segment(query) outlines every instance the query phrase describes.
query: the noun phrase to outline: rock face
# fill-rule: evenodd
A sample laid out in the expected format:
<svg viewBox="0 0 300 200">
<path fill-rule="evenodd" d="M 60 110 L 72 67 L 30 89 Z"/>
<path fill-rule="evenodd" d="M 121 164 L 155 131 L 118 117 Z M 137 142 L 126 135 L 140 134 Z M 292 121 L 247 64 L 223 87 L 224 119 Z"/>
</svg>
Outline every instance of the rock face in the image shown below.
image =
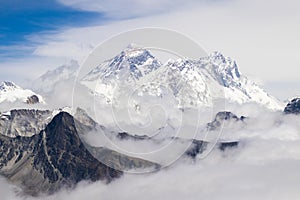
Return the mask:
<svg viewBox="0 0 300 200">
<path fill-rule="evenodd" d="M 300 112 L 300 98 L 294 98 L 292 101 L 287 104 L 284 110 L 284 113 L 287 114 L 299 114 Z"/>
<path fill-rule="evenodd" d="M 34 104 L 39 103 L 39 99 L 37 95 L 33 95 L 29 97 L 28 97 L 26 101 L 27 104 Z"/>
<path fill-rule="evenodd" d="M 124 170 L 138 171 L 147 168 L 157 170 L 161 167 L 158 164 L 138 158 L 128 156 L 104 147 L 94 147 L 90 146 L 83 140 L 82 136 L 92 131 L 97 131 L 98 128 L 105 130 L 105 128 L 99 125 L 81 109 L 77 110 L 75 118 L 66 112 L 61 112 L 53 117 L 53 112 L 49 111 L 29 110 L 24 109 L 22 110 L 13 110 L 6 113 L 2 113 L 0 121 L 0 175 L 4 176 L 14 184 L 22 188 L 25 193 L 31 195 L 37 195 L 41 193 L 52 193 L 64 186 L 72 186 L 81 181 L 86 180 L 93 181 L 102 180 L 108 183 L 122 175 Z"/>
<path fill-rule="evenodd" d="M 87 147 L 93 156 L 108 166 L 112 167 L 115 169 L 122 171 L 146 172 L 149 171 L 149 172 L 158 171 L 161 167 L 159 164 L 139 158 L 133 157 L 128 156 L 112 150 L 102 147 L 95 147 L 87 146 Z"/>
<path fill-rule="evenodd" d="M 189 147 L 185 153 L 185 155 L 186 155 L 194 159 L 199 154 L 203 153 L 205 151 L 208 144 L 208 142 L 201 141 L 199 140 L 195 140 L 195 138 L 192 142 L 191 146 Z"/>
<path fill-rule="evenodd" d="M 9 112 L 3 113 L 1 114 L 0 125 L 0 134 L 10 137 L 16 137 L 20 136 L 29 137 L 40 133 L 52 119 L 52 112 L 47 110 L 43 111 L 37 110 L 33 110 L 22 109 L 18 110 L 13 110 Z"/>
<path fill-rule="evenodd" d="M 216 129 L 221 127 L 222 123 L 226 121 L 243 121 L 247 118 L 243 116 L 239 117 L 236 116 L 236 115 L 232 113 L 227 111 L 224 111 L 222 112 L 217 113 L 215 118 L 214 121 L 211 122 L 207 124 L 207 126 L 208 130 L 213 131 L 211 130 L 216 130 Z"/>
<path fill-rule="evenodd" d="M 36 195 L 40 193 L 53 193 L 63 186 L 71 186 L 83 180 L 92 180 L 90 181 L 103 180 L 109 182 L 116 178 L 120 177 L 122 173 L 103 164 L 93 157 L 81 141 L 76 129 L 73 117 L 67 113 L 61 112 L 49 123 L 43 131 L 31 137 L 19 137 L 11 138 L 0 134 L 0 173 L 9 179 L 13 183 L 23 188 L 25 193 L 32 195 Z"/>
<path fill-rule="evenodd" d="M 141 135 L 131 135 L 125 132 L 121 132 L 117 134 L 117 138 L 121 139 L 122 140 L 129 140 L 129 139 L 137 141 L 140 140 L 147 140 L 151 139 L 151 138 L 145 135 L 139 136 Z"/>
</svg>

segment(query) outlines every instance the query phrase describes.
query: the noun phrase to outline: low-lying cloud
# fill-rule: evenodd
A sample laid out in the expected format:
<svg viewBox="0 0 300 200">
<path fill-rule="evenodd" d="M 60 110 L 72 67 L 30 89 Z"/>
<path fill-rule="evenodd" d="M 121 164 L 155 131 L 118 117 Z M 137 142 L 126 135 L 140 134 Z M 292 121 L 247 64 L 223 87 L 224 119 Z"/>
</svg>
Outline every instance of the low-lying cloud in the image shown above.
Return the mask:
<svg viewBox="0 0 300 200">
<path fill-rule="evenodd" d="M 38 200 L 42 199 L 53 200 L 64 200 L 105 199 L 182 199 L 210 199 L 214 200 L 225 199 L 231 199 L 235 200 L 244 199 L 254 199 L 259 200 L 272 199 L 276 200 L 287 199 L 293 200 L 299 199 L 300 193 L 299 189 L 300 177 L 299 169 L 300 165 L 300 120 L 299 116 L 293 115 L 285 115 L 280 112 L 267 111 L 253 105 L 244 107 L 239 106 L 244 113 L 252 116 L 245 121 L 246 124 L 237 128 L 232 132 L 231 139 L 237 139 L 241 142 L 238 148 L 228 149 L 223 152 L 216 149 L 211 152 L 207 157 L 203 158 L 198 157 L 195 161 L 184 159 L 179 160 L 171 166 L 156 173 L 142 174 L 130 174 L 126 173 L 122 178 L 118 179 L 107 185 L 100 181 L 95 183 L 83 182 L 79 184 L 73 189 L 63 189 L 59 192 L 51 196 L 44 197 L 28 197 L 29 200 Z M 17 190 L 9 184 L 4 179 L 0 179 L 1 193 L 3 200 L 19 200 L 24 199 L 14 191 Z M 225 127 L 222 135 L 230 135 L 231 128 Z M 255 107 L 256 113 L 252 112 Z M 134 145 L 133 140 L 130 145 Z M 234 126 L 233 123 L 228 126 Z M 141 144 L 138 148 L 142 148 Z"/>
</svg>

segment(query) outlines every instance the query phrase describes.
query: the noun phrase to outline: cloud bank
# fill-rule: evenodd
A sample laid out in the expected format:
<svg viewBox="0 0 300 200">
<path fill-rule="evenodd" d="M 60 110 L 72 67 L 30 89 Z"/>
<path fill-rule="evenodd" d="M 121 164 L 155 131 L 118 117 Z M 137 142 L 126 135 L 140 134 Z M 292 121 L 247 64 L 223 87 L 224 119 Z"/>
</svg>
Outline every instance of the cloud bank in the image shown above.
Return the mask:
<svg viewBox="0 0 300 200">
<path fill-rule="evenodd" d="M 223 135 L 229 134 L 232 139 L 237 139 L 241 142 L 238 148 L 229 149 L 224 152 L 217 150 L 212 151 L 207 157 L 203 158 L 198 157 L 195 161 L 183 159 L 177 161 L 175 164 L 156 173 L 144 174 L 130 174 L 126 173 L 123 177 L 107 185 L 101 182 L 90 183 L 88 182 L 83 182 L 73 189 L 63 189 L 59 192 L 51 196 L 34 197 L 28 197 L 29 200 L 39 200 L 43 199 L 50 200 L 73 200 L 96 199 L 100 198 L 107 199 L 167 199 L 211 199 L 215 200 L 224 199 L 231 199 L 235 200 L 244 199 L 254 199 L 259 200 L 272 199 L 277 200 L 286 199 L 295 200 L 299 199 L 300 193 L 298 186 L 300 182 L 300 174 L 298 173 L 300 165 L 300 120 L 299 116 L 289 115 L 284 115 L 279 112 L 271 112 L 249 105 L 244 107 L 240 107 L 240 112 L 247 113 L 251 117 L 246 121 L 247 125 L 242 128 L 232 129 L 224 129 Z M 1 193 L 3 200 L 22 200 L 16 189 L 9 184 L 4 179 L 0 179 Z M 144 148 L 140 144 L 139 148 Z"/>
</svg>

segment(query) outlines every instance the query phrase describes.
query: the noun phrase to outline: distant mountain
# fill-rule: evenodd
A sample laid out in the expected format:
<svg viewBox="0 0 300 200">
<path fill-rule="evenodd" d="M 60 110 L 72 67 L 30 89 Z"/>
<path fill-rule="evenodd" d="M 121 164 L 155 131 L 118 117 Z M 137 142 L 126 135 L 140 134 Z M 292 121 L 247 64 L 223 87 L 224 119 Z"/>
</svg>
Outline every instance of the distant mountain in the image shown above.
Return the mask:
<svg viewBox="0 0 300 200">
<path fill-rule="evenodd" d="M 24 89 L 12 82 L 5 81 L 0 84 L 0 103 L 25 103 L 30 104 L 41 103 L 45 103 L 45 102 L 41 95 L 37 94 L 34 92 L 28 89 Z"/>
<path fill-rule="evenodd" d="M 96 94 L 105 98 L 107 102 L 117 101 L 127 90 L 132 93 L 132 89 L 138 88 L 136 92 L 140 97 L 146 95 L 160 97 L 164 97 L 168 94 L 177 100 L 178 107 L 183 108 L 205 106 L 212 106 L 212 98 L 225 99 L 230 102 L 242 104 L 245 103 L 256 103 L 271 109 L 282 109 L 282 104 L 276 99 L 268 94 L 254 82 L 240 74 L 236 62 L 230 58 L 224 56 L 218 52 L 214 52 L 209 56 L 196 60 L 186 59 L 170 60 L 163 64 L 151 54 L 151 52 L 140 47 L 130 46 L 112 59 L 100 64 L 100 65 L 89 73 L 82 79 L 81 83 L 89 88 Z"/>
<path fill-rule="evenodd" d="M 63 65 L 53 70 L 51 70 L 42 75 L 35 80 L 33 81 L 32 88 L 42 93 L 48 93 L 52 91 L 56 85 L 56 84 L 70 80 L 74 81 L 76 74 L 77 70 L 79 69 L 79 65 L 77 61 L 73 60 L 71 60 L 69 64 Z"/>
</svg>

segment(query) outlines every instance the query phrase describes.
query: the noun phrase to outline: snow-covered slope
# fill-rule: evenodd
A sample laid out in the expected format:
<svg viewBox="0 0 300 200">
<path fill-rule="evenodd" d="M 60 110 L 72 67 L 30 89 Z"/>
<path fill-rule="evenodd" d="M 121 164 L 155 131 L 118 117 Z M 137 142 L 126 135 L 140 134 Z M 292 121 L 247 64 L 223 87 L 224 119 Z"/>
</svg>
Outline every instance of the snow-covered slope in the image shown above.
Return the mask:
<svg viewBox="0 0 300 200">
<path fill-rule="evenodd" d="M 45 103 L 41 95 L 39 95 L 32 91 L 28 89 L 24 89 L 17 85 L 12 82 L 5 81 L 0 84 L 0 103 L 6 102 L 9 103 L 31 103 L 30 99 L 34 96 L 38 98 L 36 103 Z"/>
<path fill-rule="evenodd" d="M 245 76 L 241 75 L 238 69 L 236 62 L 230 58 L 224 56 L 218 52 L 213 52 L 210 56 L 201 58 L 198 60 L 182 59 L 174 60 L 168 60 L 166 64 L 161 64 L 148 50 L 131 46 L 112 59 L 100 65 L 84 77 L 81 83 L 89 88 L 96 94 L 105 98 L 107 102 L 117 101 L 128 87 L 130 92 L 137 89 L 138 96 L 148 95 L 152 96 L 163 97 L 167 93 L 172 95 L 176 100 L 179 108 L 206 106 L 212 106 L 212 101 L 218 98 L 225 98 L 227 101 L 240 104 L 247 103 L 256 103 L 267 107 L 271 109 L 282 109 L 283 105 L 276 99 L 268 94 L 254 82 L 250 80 Z"/>
<path fill-rule="evenodd" d="M 124 84 L 130 86 L 138 85 L 141 78 L 150 74 L 161 66 L 161 64 L 149 51 L 139 47 L 129 46 L 118 55 L 112 59 L 104 63 L 102 63 L 85 76 L 81 82 L 81 83 L 94 91 L 97 86 L 96 92 L 98 95 L 102 95 L 110 101 L 115 91 L 115 89 L 119 89 L 119 86 Z"/>
</svg>

